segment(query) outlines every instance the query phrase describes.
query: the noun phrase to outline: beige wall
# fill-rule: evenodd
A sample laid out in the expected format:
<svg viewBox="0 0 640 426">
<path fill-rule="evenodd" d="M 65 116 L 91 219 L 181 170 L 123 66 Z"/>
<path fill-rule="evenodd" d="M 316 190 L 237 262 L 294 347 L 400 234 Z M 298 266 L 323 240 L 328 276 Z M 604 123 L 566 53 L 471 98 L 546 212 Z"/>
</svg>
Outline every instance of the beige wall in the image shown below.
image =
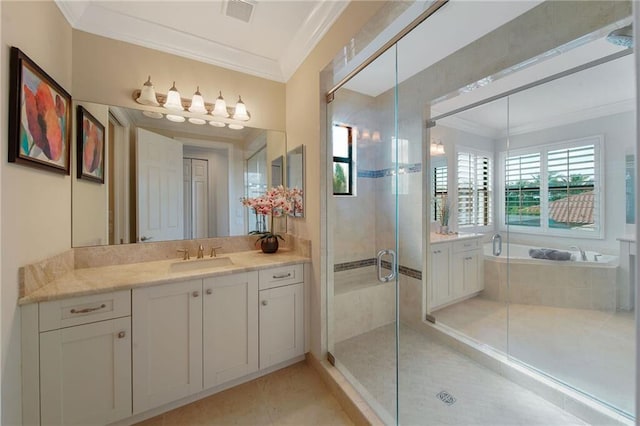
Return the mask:
<svg viewBox="0 0 640 426">
<path fill-rule="evenodd" d="M 109 223 L 108 216 L 109 202 L 108 197 L 109 185 L 105 175 L 105 182 L 102 184 L 84 179 L 77 179 L 77 150 L 73 149 L 71 153 L 72 210 L 72 245 L 76 247 L 108 244 L 109 234 Z M 74 102 L 73 111 L 74 117 L 77 112 L 77 106 L 81 105 L 104 126 L 105 154 L 108 152 L 109 134 L 109 111 L 107 106 L 84 102 Z M 77 129 L 74 121 L 72 132 L 72 140 L 77 141 Z M 104 171 L 108 169 L 108 155 L 105 156 Z"/>
<path fill-rule="evenodd" d="M 305 218 L 289 219 L 289 231 L 312 241 L 312 282 L 309 288 L 311 292 L 311 349 L 316 356 L 321 356 L 324 350 L 325 295 L 321 286 L 321 249 L 320 220 L 321 160 L 320 141 L 325 132 L 321 119 L 324 114 L 325 99 L 321 94 L 320 79 L 320 72 L 334 57 L 338 52 L 378 10 L 386 2 L 372 1 L 358 1 L 351 3 L 321 41 L 313 50 L 291 78 L 286 85 L 286 129 L 288 146 L 296 146 L 303 142 L 306 146 L 305 166 L 306 178 Z"/>
<path fill-rule="evenodd" d="M 73 29 L 73 82 L 72 93 L 75 99 L 95 102 L 118 106 L 137 107 L 132 97 L 133 90 L 140 89 L 150 74 L 157 93 L 166 94 L 174 81 L 183 98 L 190 98 L 198 86 L 207 102 L 214 102 L 220 90 L 229 105 L 234 105 L 240 94 L 252 116 L 249 126 L 267 129 L 284 130 L 285 122 L 285 84 L 253 76 L 119 41 L 114 40 Z"/>
<path fill-rule="evenodd" d="M 3 97 L 1 115 L 2 159 L 0 163 L 0 178 L 2 198 L 1 225 L 1 263 L 2 345 L 2 424 L 19 424 L 21 420 L 20 331 L 19 311 L 16 304 L 18 297 L 18 267 L 61 252 L 69 248 L 71 240 L 71 177 L 45 171 L 38 170 L 7 162 L 7 100 Z M 8 87 L 9 46 L 17 46 L 67 90 L 71 92 L 72 71 L 71 66 L 71 29 L 53 1 L 36 2 L 2 1 L 2 38 L 1 69 L 2 87 Z"/>
</svg>

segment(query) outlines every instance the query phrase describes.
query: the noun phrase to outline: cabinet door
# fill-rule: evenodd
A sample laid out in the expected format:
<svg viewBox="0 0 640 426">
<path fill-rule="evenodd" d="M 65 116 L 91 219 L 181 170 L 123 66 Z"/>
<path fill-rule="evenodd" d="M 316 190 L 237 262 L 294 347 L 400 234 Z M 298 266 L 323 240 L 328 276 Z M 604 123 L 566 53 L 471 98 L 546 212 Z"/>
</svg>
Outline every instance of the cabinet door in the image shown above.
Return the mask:
<svg viewBox="0 0 640 426">
<path fill-rule="evenodd" d="M 251 272 L 204 279 L 204 332 L 203 345 L 204 367 L 204 385 L 206 389 L 256 371 L 258 367 L 258 272 Z"/>
<path fill-rule="evenodd" d="M 40 333 L 41 410 L 41 424 L 46 425 L 70 425 L 107 424 L 131 415 L 131 317 L 126 317 Z"/>
<path fill-rule="evenodd" d="M 450 246 L 446 244 L 433 245 L 431 252 L 432 265 L 431 278 L 431 298 L 430 307 L 436 307 L 452 299 L 453 295 L 452 287 L 450 281 Z"/>
<path fill-rule="evenodd" d="M 454 263 L 454 298 L 462 297 L 476 292 L 482 290 L 482 286 L 483 280 L 481 279 L 482 267 L 481 262 L 483 261 L 481 252 L 478 250 L 456 253 Z"/>
<path fill-rule="evenodd" d="M 187 396 L 202 389 L 202 279 L 133 290 L 133 404 L 135 414 Z"/>
<path fill-rule="evenodd" d="M 303 283 L 291 285 L 260 291 L 260 370 L 295 357 L 304 354 L 304 336 Z"/>
</svg>

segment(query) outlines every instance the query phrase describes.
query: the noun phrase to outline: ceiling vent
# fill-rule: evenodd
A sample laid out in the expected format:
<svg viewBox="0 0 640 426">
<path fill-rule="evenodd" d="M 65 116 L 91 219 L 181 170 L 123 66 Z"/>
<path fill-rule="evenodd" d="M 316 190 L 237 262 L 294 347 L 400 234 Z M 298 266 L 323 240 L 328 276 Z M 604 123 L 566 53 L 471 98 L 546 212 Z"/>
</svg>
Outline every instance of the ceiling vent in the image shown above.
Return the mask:
<svg viewBox="0 0 640 426">
<path fill-rule="evenodd" d="M 256 2 L 249 0 L 228 0 L 223 3 L 223 15 L 234 18 L 242 21 L 248 24 L 251 20 Z"/>
</svg>

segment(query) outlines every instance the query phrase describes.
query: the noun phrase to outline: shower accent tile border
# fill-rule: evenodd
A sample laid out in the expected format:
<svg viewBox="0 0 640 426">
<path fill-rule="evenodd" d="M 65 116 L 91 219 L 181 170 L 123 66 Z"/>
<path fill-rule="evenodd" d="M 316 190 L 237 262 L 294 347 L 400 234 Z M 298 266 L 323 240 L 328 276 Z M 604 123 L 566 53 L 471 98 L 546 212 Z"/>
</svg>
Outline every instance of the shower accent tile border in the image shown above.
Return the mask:
<svg viewBox="0 0 640 426">
<path fill-rule="evenodd" d="M 357 169 L 357 178 L 381 178 L 391 176 L 393 176 L 395 172 L 395 168 L 387 168 L 379 170 L 375 170 Z M 416 173 L 420 173 L 422 170 L 422 163 L 414 163 L 412 164 L 405 164 L 398 167 L 403 169 L 405 174 Z"/>
<path fill-rule="evenodd" d="M 334 264 L 334 272 L 339 272 L 361 268 L 369 266 L 372 266 L 376 264 L 376 258 L 370 258 L 368 259 Z M 413 278 L 421 280 L 422 278 L 422 272 L 418 270 L 410 268 L 405 266 L 399 265 L 398 270 L 400 274 Z M 387 261 L 382 261 L 382 268 L 391 270 L 391 264 Z"/>
</svg>

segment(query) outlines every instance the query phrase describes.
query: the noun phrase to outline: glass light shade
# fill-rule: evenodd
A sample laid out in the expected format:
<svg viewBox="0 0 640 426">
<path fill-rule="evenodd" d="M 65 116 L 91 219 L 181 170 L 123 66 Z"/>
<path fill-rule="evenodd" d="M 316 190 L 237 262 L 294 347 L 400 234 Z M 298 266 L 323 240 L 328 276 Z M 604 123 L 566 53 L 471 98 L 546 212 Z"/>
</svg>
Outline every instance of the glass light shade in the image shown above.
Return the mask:
<svg viewBox="0 0 640 426">
<path fill-rule="evenodd" d="M 191 104 L 189 108 L 189 111 L 195 113 L 202 114 L 206 114 L 207 112 L 205 105 L 204 100 L 200 92 L 199 91 L 199 87 L 198 87 L 192 98 Z"/>
<path fill-rule="evenodd" d="M 178 115 L 171 114 L 167 114 L 166 117 L 169 121 L 180 123 L 184 122 L 185 121 L 185 117 Z"/>
<path fill-rule="evenodd" d="M 229 116 L 227 110 L 226 103 L 223 98 L 221 93 L 220 91 L 219 97 L 216 99 L 213 111 L 212 110 L 212 115 L 216 117 L 225 117 L 225 118 Z"/>
<path fill-rule="evenodd" d="M 151 111 L 143 111 L 142 114 L 148 117 L 156 119 L 160 119 L 163 118 L 163 114 L 159 112 Z"/>
<path fill-rule="evenodd" d="M 150 80 L 150 76 L 148 76 L 148 80 L 144 84 L 140 94 L 136 100 L 139 103 L 145 105 L 159 106 L 159 103 L 157 101 L 155 90 L 153 85 Z"/>
<path fill-rule="evenodd" d="M 211 126 L 218 127 L 225 127 L 225 123 L 217 121 L 209 121 L 209 123 Z"/>
<path fill-rule="evenodd" d="M 246 106 L 242 100 L 240 96 L 239 95 L 239 99 L 235 107 L 235 111 L 233 117 L 234 119 L 242 121 L 246 121 L 250 119 L 246 109 Z"/>
<path fill-rule="evenodd" d="M 432 142 L 430 145 L 430 152 L 431 156 L 435 156 L 444 155 L 445 153 L 444 147 L 442 143 L 438 143 Z"/>
<path fill-rule="evenodd" d="M 167 95 L 167 99 L 163 106 L 168 109 L 173 110 L 178 110 L 182 111 L 184 109 L 181 102 L 181 98 L 179 93 L 175 86 L 175 81 L 172 86 Z"/>
<path fill-rule="evenodd" d="M 206 124 L 206 120 L 200 118 L 196 118 L 192 117 L 187 120 L 190 122 L 190 123 L 198 125 L 202 125 Z"/>
<path fill-rule="evenodd" d="M 244 128 L 244 126 L 240 124 L 237 124 L 231 123 L 229 124 L 228 125 L 229 129 L 238 130 L 240 130 Z"/>
</svg>

